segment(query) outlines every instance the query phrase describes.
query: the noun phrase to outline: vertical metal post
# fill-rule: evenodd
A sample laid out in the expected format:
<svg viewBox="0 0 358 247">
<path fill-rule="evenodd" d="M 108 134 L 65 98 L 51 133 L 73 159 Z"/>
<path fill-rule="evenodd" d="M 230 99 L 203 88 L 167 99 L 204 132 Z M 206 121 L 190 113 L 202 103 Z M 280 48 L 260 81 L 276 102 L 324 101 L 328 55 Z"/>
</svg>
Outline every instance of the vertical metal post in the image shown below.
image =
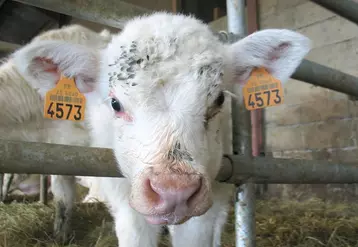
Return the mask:
<svg viewBox="0 0 358 247">
<path fill-rule="evenodd" d="M 237 187 L 237 194 L 235 204 L 235 218 L 236 240 L 236 247 L 254 247 L 255 245 L 255 185 L 250 179 L 246 183 Z M 243 101 L 232 100 L 232 108 L 233 148 L 234 154 L 244 155 L 252 158 L 250 112 L 245 107 Z M 247 32 L 246 25 L 245 4 L 245 0 L 227 0 L 227 9 L 228 31 L 241 36 L 245 36 Z M 240 96 L 240 99 L 243 99 L 242 90 L 237 84 L 233 88 L 236 95 Z"/>
<path fill-rule="evenodd" d="M 237 188 L 237 197 L 235 205 L 235 211 L 236 219 L 235 223 L 236 231 L 236 247 L 254 247 L 256 242 L 255 229 L 255 185 L 250 179 L 247 183 L 243 184 Z"/>
<path fill-rule="evenodd" d="M 0 173 L 0 202 L 5 199 L 5 195 L 3 195 L 4 178 L 4 173 Z"/>
<path fill-rule="evenodd" d="M 246 34 L 245 7 L 245 0 L 227 0 L 227 22 L 228 31 L 238 35 L 242 36 Z"/>
<path fill-rule="evenodd" d="M 47 205 L 48 201 L 48 175 L 40 175 L 40 202 L 46 205 Z"/>
</svg>

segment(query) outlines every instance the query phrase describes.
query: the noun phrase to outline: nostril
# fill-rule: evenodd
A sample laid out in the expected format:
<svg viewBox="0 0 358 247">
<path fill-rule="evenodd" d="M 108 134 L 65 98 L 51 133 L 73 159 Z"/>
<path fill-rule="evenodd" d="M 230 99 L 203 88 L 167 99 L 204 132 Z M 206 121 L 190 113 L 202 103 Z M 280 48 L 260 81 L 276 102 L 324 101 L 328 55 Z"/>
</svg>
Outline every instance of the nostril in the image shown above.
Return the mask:
<svg viewBox="0 0 358 247">
<path fill-rule="evenodd" d="M 157 193 L 155 194 L 160 194 L 160 188 L 159 190 L 158 186 L 154 185 L 156 184 L 152 182 L 154 181 L 148 179 L 150 188 L 154 191 L 153 192 Z"/>
<path fill-rule="evenodd" d="M 200 177 L 197 181 L 197 183 L 195 183 L 195 187 L 192 188 L 194 188 L 192 194 L 188 197 L 187 201 L 188 205 L 196 196 L 200 191 L 202 186 L 202 178 Z"/>
<path fill-rule="evenodd" d="M 155 204 L 159 203 L 160 199 L 160 193 L 158 193 L 157 188 L 158 187 L 152 186 L 152 183 L 150 179 L 147 179 L 145 183 L 145 193 L 147 198 L 150 203 Z"/>
</svg>

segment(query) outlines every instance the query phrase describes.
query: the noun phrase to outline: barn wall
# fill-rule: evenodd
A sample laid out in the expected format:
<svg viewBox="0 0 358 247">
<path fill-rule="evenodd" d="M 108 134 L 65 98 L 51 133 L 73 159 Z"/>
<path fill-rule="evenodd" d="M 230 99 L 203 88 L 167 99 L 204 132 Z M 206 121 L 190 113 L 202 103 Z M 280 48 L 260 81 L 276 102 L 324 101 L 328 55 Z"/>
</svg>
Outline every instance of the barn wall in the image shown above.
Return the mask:
<svg viewBox="0 0 358 247">
<path fill-rule="evenodd" d="M 266 131 L 266 150 L 273 153 L 274 157 L 313 159 L 348 162 L 358 160 L 357 134 L 358 126 L 358 102 L 350 101 L 346 95 L 291 79 L 285 87 L 285 103 L 280 106 L 267 109 L 265 113 L 266 121 L 265 125 Z M 306 58 L 352 75 L 358 76 L 358 25 L 351 22 L 307 0 L 259 0 L 260 28 L 289 28 L 306 35 L 313 40 L 313 48 Z M 282 196 L 303 199 L 316 195 L 325 199 L 347 200 L 357 194 L 355 185 L 317 185 L 311 186 L 307 185 L 291 186 L 270 186 L 270 192 Z"/>
<path fill-rule="evenodd" d="M 311 85 L 300 81 L 291 80 L 284 86 L 285 100 L 283 105 L 265 109 L 266 151 L 272 153 L 274 157 L 313 159 L 348 162 L 352 161 L 358 162 L 358 154 L 357 138 L 358 126 L 358 102 L 350 101 L 346 95 Z M 269 28 L 289 28 L 306 35 L 313 40 L 313 48 L 306 58 L 352 75 L 358 76 L 358 26 L 351 22 L 307 0 L 259 0 L 260 29 Z M 285 185 L 270 185 L 269 190 L 269 195 L 274 195 L 302 199 L 308 198 L 315 195 L 325 199 L 347 200 L 358 194 L 358 187 L 354 185 L 301 185 L 297 186 Z M 215 30 L 226 29 L 226 17 L 211 24 Z"/>
</svg>

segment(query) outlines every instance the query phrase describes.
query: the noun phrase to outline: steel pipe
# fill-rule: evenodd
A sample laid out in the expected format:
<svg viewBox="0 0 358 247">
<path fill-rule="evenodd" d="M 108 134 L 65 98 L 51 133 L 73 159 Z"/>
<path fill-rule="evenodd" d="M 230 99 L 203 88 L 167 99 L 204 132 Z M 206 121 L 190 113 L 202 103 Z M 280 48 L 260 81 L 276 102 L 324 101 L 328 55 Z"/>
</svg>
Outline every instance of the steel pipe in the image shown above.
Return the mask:
<svg viewBox="0 0 358 247">
<path fill-rule="evenodd" d="M 66 175 L 100 176 L 106 176 L 110 177 L 117 176 L 121 176 L 116 167 L 114 158 L 111 150 L 109 149 L 91 148 L 85 147 L 29 142 L 19 142 L 3 140 L 0 139 L 0 173 L 20 173 L 43 174 Z"/>
<path fill-rule="evenodd" d="M 255 189 L 255 185 L 250 179 L 247 183 L 237 186 L 237 193 L 235 203 L 235 216 L 236 246 L 241 247 L 254 247 L 256 238 L 255 233 Z M 232 115 L 233 137 L 233 150 L 234 154 L 241 154 L 248 158 L 252 157 L 251 129 L 250 118 L 250 111 L 247 111 L 243 101 L 239 102 L 234 100 L 232 103 Z M 244 36 L 247 34 L 245 0 L 227 0 L 227 21 L 228 31 L 240 36 Z M 239 86 L 235 85 L 234 88 L 234 93 L 239 96 L 242 96 L 242 91 Z"/>
<path fill-rule="evenodd" d="M 235 225 L 236 229 L 236 247 L 252 247 L 256 246 L 256 240 L 255 242 L 256 237 L 255 230 L 255 204 L 256 200 L 255 195 L 255 189 L 253 181 L 250 180 L 238 187 L 238 190 L 235 207 L 237 212 Z"/>
<path fill-rule="evenodd" d="M 11 52 L 21 47 L 21 45 L 7 42 L 5 41 L 1 41 L 0 39 L 0 51 L 5 52 Z"/>
<path fill-rule="evenodd" d="M 229 32 L 232 32 L 239 35 L 242 34 L 246 34 L 246 30 L 245 11 L 245 0 L 228 0 L 226 1 L 227 9 L 227 27 Z"/>
<path fill-rule="evenodd" d="M 313 2 L 337 14 L 347 19 L 348 20 L 358 24 L 358 5 L 357 1 L 347 0 L 310 0 Z"/>
<path fill-rule="evenodd" d="M 358 97 L 358 78 L 353 76 L 334 69 L 328 67 L 308 60 L 304 60 L 296 70 L 294 74 L 291 77 L 294 79 L 302 81 L 318 86 L 326 88 L 349 95 L 353 96 Z"/>
<path fill-rule="evenodd" d="M 41 175 L 40 178 L 40 198 L 39 200 L 41 204 L 47 205 L 48 203 L 48 175 Z"/>
<path fill-rule="evenodd" d="M 0 173 L 0 200 L 1 202 L 4 198 L 3 193 L 4 179 L 4 174 L 2 173 Z"/>
<path fill-rule="evenodd" d="M 68 175 L 110 177 L 123 177 L 118 169 L 111 149 L 86 147 L 43 143 L 12 141 L 4 140 L 0 139 L 0 173 L 16 173 L 39 174 Z M 358 183 L 358 163 L 344 163 L 312 160 L 287 159 L 263 157 L 248 158 L 241 155 L 225 155 L 223 158 L 222 167 L 216 179 L 217 181 L 235 184 L 241 184 L 248 179 L 253 178 L 255 183 L 294 184 L 327 184 Z"/>
<path fill-rule="evenodd" d="M 358 179 L 358 163 L 348 163 L 332 162 L 321 160 L 282 159 L 281 158 L 263 157 L 257 157 L 250 159 L 236 155 L 228 157 L 228 158 L 232 159 L 233 168 L 232 177 L 222 182 L 232 183 L 236 183 L 239 181 L 245 181 L 250 178 L 254 179 L 255 183 L 288 184 L 348 184 L 357 183 Z"/>
<path fill-rule="evenodd" d="M 98 23 L 116 28 L 123 29 L 126 19 L 139 15 L 145 14 L 151 11 L 151 10 L 144 8 L 138 6 L 125 1 L 117 0 L 108 0 L 104 1 L 100 0 L 80 0 L 82 1 L 74 0 L 14 0 L 14 1 L 44 9 L 67 15 L 81 19 Z"/>
<path fill-rule="evenodd" d="M 5 57 L 6 57 L 16 50 L 17 49 L 21 47 L 20 45 L 3 41 L 0 41 L 0 58 Z"/>
</svg>

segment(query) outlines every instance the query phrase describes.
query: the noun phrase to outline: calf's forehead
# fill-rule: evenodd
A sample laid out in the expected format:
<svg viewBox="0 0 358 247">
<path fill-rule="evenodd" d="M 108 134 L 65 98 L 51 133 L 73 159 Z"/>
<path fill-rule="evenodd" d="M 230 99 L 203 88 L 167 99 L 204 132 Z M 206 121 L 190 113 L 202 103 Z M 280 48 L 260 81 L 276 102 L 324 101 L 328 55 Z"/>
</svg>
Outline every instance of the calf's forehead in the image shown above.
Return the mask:
<svg viewBox="0 0 358 247">
<path fill-rule="evenodd" d="M 147 17 L 142 17 L 132 20 L 118 36 L 114 37 L 103 56 L 104 76 L 103 80 L 108 82 L 110 90 L 121 91 L 129 95 L 134 91 L 137 97 L 147 97 L 155 92 L 160 91 L 166 95 L 173 91 L 183 91 L 186 95 L 188 89 L 201 95 L 203 90 L 209 91 L 215 95 L 215 89 L 221 82 L 227 56 L 225 48 L 213 34 L 207 25 L 191 17 L 167 14 L 158 14 Z"/>
</svg>

